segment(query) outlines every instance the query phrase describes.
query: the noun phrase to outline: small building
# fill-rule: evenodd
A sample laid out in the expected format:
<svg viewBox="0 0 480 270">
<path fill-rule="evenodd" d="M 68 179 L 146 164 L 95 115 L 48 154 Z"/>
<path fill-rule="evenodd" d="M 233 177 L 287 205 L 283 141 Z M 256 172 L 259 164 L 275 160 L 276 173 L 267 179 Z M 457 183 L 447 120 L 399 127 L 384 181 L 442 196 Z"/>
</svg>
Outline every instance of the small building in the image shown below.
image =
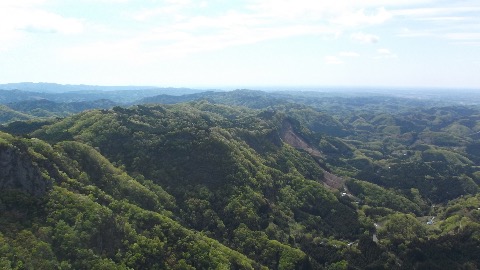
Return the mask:
<svg viewBox="0 0 480 270">
<path fill-rule="evenodd" d="M 427 223 L 427 225 L 433 225 L 434 223 L 434 221 L 435 217 L 432 217 Z"/>
</svg>

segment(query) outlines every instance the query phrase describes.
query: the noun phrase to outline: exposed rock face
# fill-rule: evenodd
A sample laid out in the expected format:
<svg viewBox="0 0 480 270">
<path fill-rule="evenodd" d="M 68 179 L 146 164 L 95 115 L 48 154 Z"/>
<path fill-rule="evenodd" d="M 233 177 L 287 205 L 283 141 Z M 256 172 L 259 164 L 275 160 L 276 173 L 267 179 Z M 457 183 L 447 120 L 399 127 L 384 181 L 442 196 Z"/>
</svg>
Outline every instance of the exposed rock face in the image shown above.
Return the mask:
<svg viewBox="0 0 480 270">
<path fill-rule="evenodd" d="M 290 122 L 284 121 L 281 136 L 282 140 L 294 148 L 303 150 L 310 154 L 318 163 L 319 158 L 320 159 L 324 156 L 321 152 L 314 147 L 310 145 L 294 131 L 292 126 Z M 341 189 L 344 185 L 344 179 L 331 173 L 324 170 L 324 184 L 329 187 L 335 189 Z"/>
<path fill-rule="evenodd" d="M 302 138 L 297 134 L 295 132 L 293 129 L 292 124 L 287 121 L 283 122 L 283 127 L 281 135 L 282 140 L 293 147 L 297 149 L 301 149 L 305 151 L 315 158 L 320 158 L 324 155 L 322 153 L 313 147 L 312 147 Z"/>
<path fill-rule="evenodd" d="M 0 146 L 0 191 L 11 190 L 19 190 L 25 193 L 36 196 L 42 196 L 52 185 L 52 183 L 43 177 L 38 167 L 34 164 L 29 156 L 18 149 L 14 147 Z"/>
</svg>

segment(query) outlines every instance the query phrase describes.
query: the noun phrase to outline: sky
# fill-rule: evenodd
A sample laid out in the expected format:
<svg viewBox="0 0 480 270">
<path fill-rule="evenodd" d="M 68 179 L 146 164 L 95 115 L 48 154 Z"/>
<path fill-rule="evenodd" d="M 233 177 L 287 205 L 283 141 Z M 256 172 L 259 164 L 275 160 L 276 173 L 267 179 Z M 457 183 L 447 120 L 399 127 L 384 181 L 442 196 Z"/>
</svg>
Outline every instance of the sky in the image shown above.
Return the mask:
<svg viewBox="0 0 480 270">
<path fill-rule="evenodd" d="M 166 87 L 240 88 L 283 87 L 374 87 L 465 88 L 480 89 L 480 0 L 218 0 L 0 0 L 0 83 L 29 82 L 48 82 L 66 84 L 120 85 L 144 85 Z"/>
</svg>

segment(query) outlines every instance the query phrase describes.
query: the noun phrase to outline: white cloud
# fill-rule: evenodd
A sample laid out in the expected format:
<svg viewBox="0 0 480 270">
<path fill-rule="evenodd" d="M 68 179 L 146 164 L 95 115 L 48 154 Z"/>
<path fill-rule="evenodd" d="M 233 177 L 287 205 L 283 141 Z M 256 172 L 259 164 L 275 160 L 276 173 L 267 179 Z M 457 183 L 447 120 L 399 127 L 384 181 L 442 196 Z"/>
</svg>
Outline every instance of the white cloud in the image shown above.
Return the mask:
<svg viewBox="0 0 480 270">
<path fill-rule="evenodd" d="M 45 32 L 67 34 L 72 34 L 79 33 L 83 31 L 83 25 L 81 21 L 76 19 L 70 18 L 66 18 L 56 14 L 39 10 L 30 10 L 32 11 L 23 12 L 23 16 L 22 20 L 18 24 L 19 29 L 32 31 Z"/>
<path fill-rule="evenodd" d="M 14 8 L 12 7 L 19 8 L 28 8 L 42 4 L 43 4 L 47 1 L 45 0 L 2 0 L 0 3 L 0 9 L 9 8 Z"/>
<path fill-rule="evenodd" d="M 112 64 L 121 63 L 132 65 L 143 64 L 148 59 L 148 55 L 141 51 L 138 45 L 134 40 L 129 42 L 96 42 L 85 45 L 81 45 L 74 47 L 64 49 L 61 51 L 62 59 L 71 60 L 78 62 L 85 62 L 98 61 Z"/>
<path fill-rule="evenodd" d="M 162 7 L 151 9 L 143 9 L 132 14 L 131 17 L 136 20 L 139 21 L 145 21 L 159 15 L 171 15 L 176 14 L 177 10 L 177 8 L 172 6 L 168 7 Z"/>
<path fill-rule="evenodd" d="M 385 8 L 373 7 L 367 0 L 360 3 L 367 8 L 360 8 L 349 1 L 286 0 L 249 0 L 246 9 L 238 8 L 234 11 L 217 9 L 216 16 L 189 16 L 189 9 L 207 6 L 207 1 L 198 2 L 178 0 L 163 5 L 138 11 L 133 16 L 136 20 L 143 21 L 153 19 L 161 16 L 162 20 L 169 18 L 167 23 L 163 23 L 159 28 L 162 36 L 170 37 L 174 36 L 179 38 L 168 45 L 157 48 L 161 50 L 167 48 L 178 51 L 192 52 L 245 44 L 251 44 L 265 40 L 303 35 L 334 36 L 338 38 L 341 34 L 349 29 L 367 25 L 380 24 L 392 17 Z M 352 35 L 352 38 L 363 43 L 376 43 L 380 37 L 370 34 L 358 33 Z M 174 46 L 179 49 L 169 48 Z M 148 35 L 148 32 L 140 35 Z M 162 40 L 159 36 L 158 41 Z"/>
<path fill-rule="evenodd" d="M 433 38 L 450 40 L 460 42 L 457 44 L 467 44 L 472 45 L 480 43 L 480 32 L 459 32 L 453 33 L 440 30 L 423 30 L 421 31 L 404 28 L 397 36 L 402 37 L 416 38 L 417 37 L 428 37 Z"/>
<path fill-rule="evenodd" d="M 472 32 L 470 33 L 448 33 L 444 35 L 447 39 L 465 41 L 470 41 L 475 40 L 480 41 L 480 32 Z"/>
<path fill-rule="evenodd" d="M 231 27 L 225 28 L 219 27 L 212 32 L 197 34 L 191 29 L 195 25 L 187 24 L 177 24 L 175 27 L 165 28 L 160 27 L 140 34 L 135 37 L 106 42 L 97 42 L 76 46 L 62 51 L 62 58 L 78 61 L 87 61 L 98 60 L 115 62 L 120 61 L 133 62 L 137 64 L 143 64 L 152 62 L 156 62 L 162 59 L 183 57 L 189 54 L 194 53 L 218 50 L 228 47 L 256 43 L 261 41 L 281 38 L 310 33 L 327 31 L 320 27 L 299 25 L 280 28 L 253 28 L 237 26 L 232 22 L 225 21 L 222 25 L 227 25 L 231 24 Z M 210 26 L 212 22 L 207 21 L 203 22 L 204 26 Z"/>
<path fill-rule="evenodd" d="M 456 22 L 464 22 L 468 20 L 473 19 L 472 17 L 451 16 L 450 16 L 438 16 L 434 17 L 427 17 L 417 18 L 416 20 L 420 21 L 437 22 L 451 22 L 449 23 Z"/>
<path fill-rule="evenodd" d="M 400 20 L 406 25 L 410 24 L 416 30 L 411 30 L 407 28 L 402 29 L 398 36 L 411 38 L 420 37 L 428 37 L 458 41 L 465 40 L 479 40 L 477 35 L 480 22 L 480 18 L 478 14 L 480 11 L 480 2 L 476 1 L 446 1 L 430 7 L 408 7 L 395 10 L 392 13 L 395 19 Z"/>
<path fill-rule="evenodd" d="M 474 13 L 480 11 L 480 6 L 459 6 L 457 7 L 446 7 L 424 8 L 415 8 L 399 9 L 392 12 L 393 16 L 421 17 L 436 16 L 448 15 L 449 14 Z"/>
<path fill-rule="evenodd" d="M 464 45 L 470 46 L 474 46 L 476 47 L 480 46 L 480 41 L 464 41 L 462 42 L 455 42 L 455 44 Z"/>
<path fill-rule="evenodd" d="M 398 34 L 397 35 L 397 36 L 402 37 L 419 37 L 434 36 L 434 35 L 431 31 L 419 30 L 412 30 L 408 28 L 402 28 Z"/>
<path fill-rule="evenodd" d="M 288 20 L 302 19 L 303 20 L 312 20 L 324 18 L 325 15 L 329 13 L 335 13 L 342 9 L 343 4 L 338 2 L 330 1 L 302 0 L 258 0 L 253 2 L 249 5 L 249 9 L 260 16 Z"/>
<path fill-rule="evenodd" d="M 152 44 L 157 44 L 156 50 L 172 50 L 184 54 L 259 42 L 270 39 L 281 38 L 287 38 L 300 35 L 313 35 L 340 38 L 344 35 L 358 42 L 369 44 L 376 43 L 380 40 L 379 36 L 362 32 L 353 32 L 368 27 L 381 25 L 390 20 L 426 13 L 438 14 L 440 10 L 409 8 L 435 2 L 435 0 L 363 0 L 353 1 L 347 0 L 329 1 L 307 0 L 248 0 L 239 5 L 219 5 L 218 1 L 167 0 L 163 1 L 151 1 L 152 5 L 130 13 L 130 17 L 141 22 L 147 22 L 156 28 L 135 33 L 131 33 L 130 39 L 138 39 L 138 47 L 144 47 L 143 43 L 148 43 L 147 47 L 154 49 Z M 397 36 L 415 36 L 419 33 L 401 33 Z M 146 36 L 156 34 L 151 39 Z M 125 42 L 118 39 L 119 43 Z"/>
<path fill-rule="evenodd" d="M 96 3 L 115 4 L 125 4 L 133 1 L 127 0 L 76 0 L 77 3 L 83 3 L 81 4 L 91 5 L 92 3 Z M 53 0 L 48 0 L 51 1 Z"/>
<path fill-rule="evenodd" d="M 383 8 L 378 8 L 373 12 L 366 12 L 365 9 L 361 9 L 354 12 L 347 12 L 332 20 L 334 23 L 346 26 L 354 27 L 364 25 L 368 25 L 381 24 L 392 18 L 392 15 L 386 9 L 382 7 Z"/>
<path fill-rule="evenodd" d="M 378 53 L 383 55 L 387 55 L 391 54 L 390 50 L 383 48 L 382 49 L 378 49 L 377 51 Z"/>
<path fill-rule="evenodd" d="M 136 26 L 140 21 L 142 26 L 134 31 L 116 28 L 113 23 L 104 22 L 110 27 L 105 29 L 105 39 L 87 42 L 65 50 L 79 60 L 103 58 L 102 59 L 126 58 L 137 59 L 136 61 L 156 61 L 160 58 L 186 55 L 192 53 L 215 50 L 238 45 L 251 44 L 267 40 L 286 38 L 303 35 L 329 36 L 342 37 L 342 34 L 356 31 L 360 28 L 383 24 L 396 16 L 408 16 L 408 9 L 394 9 L 432 0 L 367 0 L 351 1 L 347 0 L 329 1 L 307 0 L 248 0 L 244 6 L 236 6 L 234 11 L 226 7 L 219 6 L 217 2 L 208 1 L 174 0 L 152 1 L 142 9 L 129 11 L 129 18 L 137 21 L 130 25 Z M 83 27 L 93 23 L 63 17 L 57 14 L 38 9 L 45 0 L 25 0 L 28 5 L 18 9 L 34 16 L 20 16 L 29 19 L 22 21 L 17 20 L 18 25 L 6 28 L 0 24 L 0 33 L 7 33 L 10 38 L 26 35 L 18 30 L 67 34 L 83 32 Z M 345 36 L 361 43 L 376 43 L 380 39 L 377 35 L 360 32 Z M 329 59 L 331 63 L 342 61 L 338 57 L 358 57 L 358 53 L 350 52 L 342 52 L 334 59 Z M 214 6 L 214 15 L 198 15 L 200 11 Z M 134 2 L 127 0 L 100 0 L 104 2 Z M 95 0 L 80 0 L 87 2 Z M 5 38 L 0 36 L 0 42 Z"/>
<path fill-rule="evenodd" d="M 360 32 L 350 35 L 352 39 L 361 43 L 376 43 L 378 42 L 380 38 L 377 36 L 372 34 L 368 34 Z"/>
<path fill-rule="evenodd" d="M 325 61 L 327 64 L 336 65 L 343 64 L 343 61 L 337 57 L 335 56 L 333 56 L 329 55 L 331 56 L 327 56 L 325 57 Z"/>
<path fill-rule="evenodd" d="M 139 21 L 145 21 L 159 18 L 162 23 L 162 32 L 167 32 L 169 36 L 187 37 L 192 47 L 197 47 L 193 51 L 198 51 L 198 41 L 214 40 L 225 44 L 207 44 L 204 48 L 222 47 L 253 43 L 273 38 L 286 38 L 301 35 L 311 35 L 334 36 L 338 38 L 343 33 L 359 27 L 384 23 L 393 16 L 382 6 L 389 5 L 403 5 L 404 1 L 369 0 L 353 1 L 342 0 L 338 1 L 300 0 L 249 0 L 245 6 L 239 6 L 233 11 L 227 8 L 223 10 L 221 6 L 215 9 L 215 16 L 191 16 L 191 11 L 207 6 L 213 6 L 212 2 L 202 1 L 178 0 L 170 0 L 153 8 L 146 8 L 133 13 L 132 18 Z M 352 35 L 352 39 L 365 43 L 376 43 L 380 37 L 371 34 L 357 33 Z M 230 33 L 237 33 L 246 40 L 233 37 Z M 180 39 L 179 43 L 185 42 Z M 294 28 L 297 32 L 290 30 Z"/>
<path fill-rule="evenodd" d="M 351 51 L 342 51 L 344 52 L 339 52 L 339 55 L 343 57 L 359 57 L 360 55 L 359 53 Z"/>
<path fill-rule="evenodd" d="M 8 1 L 0 3 L 0 18 L 2 18 L 2 22 L 0 25 L 0 50 L 5 50 L 13 46 L 22 39 L 26 37 L 27 33 L 49 33 L 72 34 L 83 32 L 83 25 L 82 21 L 72 18 L 67 18 L 57 14 L 43 10 L 40 5 L 46 1 L 36 0 L 22 0 L 20 1 Z"/>
<path fill-rule="evenodd" d="M 389 50 L 390 49 L 383 48 L 381 48 L 377 50 L 377 56 L 376 54 L 375 59 L 385 59 L 395 58 L 399 57 L 394 53 Z"/>
<path fill-rule="evenodd" d="M 324 62 L 330 65 L 337 65 L 344 64 L 344 59 L 347 58 L 355 58 L 360 56 L 361 55 L 356 52 L 350 51 L 342 51 L 338 53 L 338 56 L 331 55 L 325 56 L 324 60 L 326 61 Z"/>
<path fill-rule="evenodd" d="M 199 2 L 195 1 L 185 0 L 165 0 L 162 5 L 155 5 L 152 7 L 146 7 L 136 11 L 130 13 L 130 17 L 138 21 L 145 21 L 159 17 L 163 19 L 174 19 L 174 21 L 178 21 L 185 18 L 192 17 L 184 10 L 191 9 L 195 9 L 199 8 L 203 9 L 208 6 L 208 2 L 204 1 Z"/>
<path fill-rule="evenodd" d="M 358 0 L 354 1 L 348 0 L 326 1 L 310 0 L 250 0 L 250 8 L 256 12 L 270 15 L 274 17 L 292 19 L 319 19 L 317 18 L 326 19 L 329 15 L 328 19 L 339 18 L 344 18 L 348 15 L 353 15 L 357 17 L 355 20 L 363 23 L 366 19 L 367 23 L 383 21 L 391 16 L 385 7 L 394 7 L 409 6 L 413 4 L 418 4 L 431 2 L 434 0 Z"/>
</svg>

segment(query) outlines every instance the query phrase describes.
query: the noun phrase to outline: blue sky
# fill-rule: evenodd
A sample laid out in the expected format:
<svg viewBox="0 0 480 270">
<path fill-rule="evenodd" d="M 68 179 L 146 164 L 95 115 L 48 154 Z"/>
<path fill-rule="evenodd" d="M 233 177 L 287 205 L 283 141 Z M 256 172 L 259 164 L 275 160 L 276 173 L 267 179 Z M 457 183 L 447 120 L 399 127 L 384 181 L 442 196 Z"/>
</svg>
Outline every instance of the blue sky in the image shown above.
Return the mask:
<svg viewBox="0 0 480 270">
<path fill-rule="evenodd" d="M 331 0 L 207 0 L 203 1 L 181 0 L 0 0 L 0 83 L 19 82 L 53 82 L 66 84 L 137 85 L 240 88 L 276 86 L 282 87 L 331 86 L 480 88 L 480 0 Z"/>
</svg>

